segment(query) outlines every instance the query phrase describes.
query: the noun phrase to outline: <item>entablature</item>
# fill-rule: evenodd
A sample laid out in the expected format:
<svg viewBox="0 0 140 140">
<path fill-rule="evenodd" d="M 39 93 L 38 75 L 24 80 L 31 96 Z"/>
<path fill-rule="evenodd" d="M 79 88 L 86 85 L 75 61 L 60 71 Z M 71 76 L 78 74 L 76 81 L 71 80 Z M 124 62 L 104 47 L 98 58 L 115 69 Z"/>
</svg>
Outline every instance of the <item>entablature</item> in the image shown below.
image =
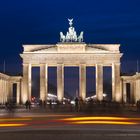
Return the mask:
<svg viewBox="0 0 140 140">
<path fill-rule="evenodd" d="M 59 63 L 71 65 L 76 64 L 76 65 L 82 63 L 84 63 L 88 65 L 91 65 L 99 63 L 99 64 L 108 65 L 108 64 L 111 65 L 113 63 L 120 63 L 120 56 L 121 58 L 122 54 L 107 54 L 109 55 L 103 54 L 73 54 L 68 55 L 66 54 L 46 54 L 48 55 L 44 54 L 22 54 L 23 59 L 23 63 L 39 64 L 43 63 L 52 64 L 57 64 Z"/>
<path fill-rule="evenodd" d="M 23 53 L 47 53 L 45 54 L 52 53 L 120 53 L 119 48 L 120 48 L 120 44 L 93 44 L 77 43 L 58 43 L 55 45 L 23 45 Z"/>
</svg>

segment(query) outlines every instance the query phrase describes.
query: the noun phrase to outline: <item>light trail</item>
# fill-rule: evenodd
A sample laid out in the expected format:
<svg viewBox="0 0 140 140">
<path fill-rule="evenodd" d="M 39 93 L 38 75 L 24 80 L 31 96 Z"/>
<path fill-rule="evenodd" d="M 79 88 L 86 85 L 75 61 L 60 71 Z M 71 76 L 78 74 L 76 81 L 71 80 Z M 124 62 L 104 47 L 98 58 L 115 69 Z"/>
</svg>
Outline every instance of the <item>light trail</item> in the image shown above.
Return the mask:
<svg viewBox="0 0 140 140">
<path fill-rule="evenodd" d="M 28 121 L 33 119 L 31 118 L 2 118 L 1 120 L 0 118 L 0 122 L 9 121 Z"/>
<path fill-rule="evenodd" d="M 68 122 L 70 124 L 108 124 L 112 125 L 110 124 L 115 125 L 133 125 L 140 124 L 140 122 L 136 122 L 136 121 L 140 121 L 140 118 L 134 118 L 118 117 L 101 117 L 95 116 L 97 117 L 79 117 L 67 118 L 61 119 L 67 123 Z"/>
<path fill-rule="evenodd" d="M 7 124 L 0 124 L 0 127 L 16 127 L 23 126 L 27 126 L 27 124 L 11 124 L 5 123 Z"/>
<path fill-rule="evenodd" d="M 62 120 L 67 121 L 79 121 L 84 120 L 82 121 L 89 120 L 110 120 L 123 121 L 134 120 L 138 120 L 139 122 L 140 118 L 132 118 L 118 117 L 75 117 L 73 118 L 66 118 Z"/>
<path fill-rule="evenodd" d="M 61 114 L 51 115 L 51 114 L 44 117 L 36 117 L 38 116 L 33 117 L 29 117 L 5 118 L 0 118 L 0 125 L 1 129 L 3 127 L 26 127 L 31 126 L 38 127 L 40 125 L 41 125 L 40 127 L 53 126 L 57 127 L 58 126 L 68 125 L 71 126 L 72 124 L 79 125 L 95 125 L 93 124 L 99 125 L 105 124 L 103 125 L 136 125 L 140 124 L 140 118 L 133 118 L 121 117 L 103 116 L 76 116 L 78 117 L 71 115 L 67 115 Z"/>
<path fill-rule="evenodd" d="M 106 124 L 119 125 L 135 125 L 139 123 L 133 122 L 125 122 L 121 121 L 123 122 L 119 121 L 77 121 L 75 122 L 70 122 L 73 124 Z"/>
</svg>

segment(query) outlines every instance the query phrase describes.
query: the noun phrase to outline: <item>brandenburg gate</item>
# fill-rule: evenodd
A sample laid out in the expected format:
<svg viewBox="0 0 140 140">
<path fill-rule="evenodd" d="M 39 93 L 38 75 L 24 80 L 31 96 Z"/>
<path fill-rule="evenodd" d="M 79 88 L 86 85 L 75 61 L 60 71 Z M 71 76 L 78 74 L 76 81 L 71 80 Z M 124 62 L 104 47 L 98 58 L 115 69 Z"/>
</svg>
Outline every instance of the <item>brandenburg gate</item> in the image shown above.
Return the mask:
<svg viewBox="0 0 140 140">
<path fill-rule="evenodd" d="M 48 87 L 48 67 L 53 66 L 57 66 L 57 96 L 59 101 L 62 101 L 64 96 L 64 66 L 79 66 L 79 95 L 84 101 L 86 97 L 86 67 L 91 66 L 96 68 L 96 94 L 97 100 L 102 101 L 103 99 L 103 67 L 108 66 L 112 68 L 112 100 L 114 101 L 121 102 L 122 100 L 121 82 L 120 73 L 120 59 L 122 55 L 119 50 L 120 46 L 119 44 L 87 44 L 83 42 L 83 33 L 82 31 L 78 37 L 73 24 L 73 19 L 69 19 L 69 24 L 70 26 L 65 36 L 61 31 L 60 34 L 60 42 L 56 44 L 52 45 L 23 45 L 24 52 L 20 55 L 23 60 L 23 71 L 22 88 L 21 99 L 23 103 L 27 100 L 31 100 L 31 96 L 32 76 L 31 78 L 32 72 L 32 67 L 36 67 L 36 66 L 40 67 L 40 99 L 44 101 L 47 99 Z"/>
</svg>

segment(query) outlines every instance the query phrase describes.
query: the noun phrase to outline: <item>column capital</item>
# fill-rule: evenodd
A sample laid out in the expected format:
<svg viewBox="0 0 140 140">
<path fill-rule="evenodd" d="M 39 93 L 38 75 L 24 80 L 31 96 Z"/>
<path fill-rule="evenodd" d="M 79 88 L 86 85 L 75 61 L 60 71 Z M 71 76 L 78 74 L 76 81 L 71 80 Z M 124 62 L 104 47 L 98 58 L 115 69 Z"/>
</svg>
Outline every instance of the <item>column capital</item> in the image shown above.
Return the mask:
<svg viewBox="0 0 140 140">
<path fill-rule="evenodd" d="M 21 65 L 25 66 L 29 66 L 28 65 L 32 66 L 32 64 L 30 63 L 24 63 Z"/>
<path fill-rule="evenodd" d="M 41 63 L 39 64 L 40 66 L 49 65 L 47 63 Z"/>
<path fill-rule="evenodd" d="M 96 63 L 95 66 L 103 66 L 103 64 L 101 63 Z"/>
<path fill-rule="evenodd" d="M 85 66 L 86 68 L 86 64 L 84 63 L 80 63 L 79 66 Z"/>
<path fill-rule="evenodd" d="M 121 63 L 112 63 L 112 65 L 121 65 Z"/>
<path fill-rule="evenodd" d="M 56 67 L 57 66 L 63 66 L 64 68 L 64 64 L 62 63 L 57 63 Z"/>
</svg>

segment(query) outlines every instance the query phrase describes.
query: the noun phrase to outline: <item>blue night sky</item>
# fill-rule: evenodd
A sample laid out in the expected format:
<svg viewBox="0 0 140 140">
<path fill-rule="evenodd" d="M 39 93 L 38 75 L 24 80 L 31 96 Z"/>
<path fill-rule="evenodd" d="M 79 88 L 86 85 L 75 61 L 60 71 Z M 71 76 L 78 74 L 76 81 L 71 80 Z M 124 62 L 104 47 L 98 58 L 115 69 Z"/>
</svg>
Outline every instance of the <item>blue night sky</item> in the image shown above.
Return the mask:
<svg viewBox="0 0 140 140">
<path fill-rule="evenodd" d="M 77 32 L 84 31 L 84 41 L 87 43 L 103 44 L 104 43 L 117 43 L 121 44 L 121 52 L 125 54 L 122 59 L 122 72 L 136 72 L 136 62 L 137 58 L 140 62 L 140 10 L 140 0 L 68 0 L 6 0 L 0 0 L 0 71 L 3 72 L 3 63 L 5 59 L 6 65 L 6 69 L 7 73 L 14 74 L 21 73 L 22 69 L 22 61 L 18 53 L 22 53 L 22 44 L 46 44 L 50 43 L 55 44 L 59 41 L 59 32 L 61 31 L 66 32 L 68 28 L 68 23 L 67 18 L 74 18 L 74 26 Z"/>
</svg>

